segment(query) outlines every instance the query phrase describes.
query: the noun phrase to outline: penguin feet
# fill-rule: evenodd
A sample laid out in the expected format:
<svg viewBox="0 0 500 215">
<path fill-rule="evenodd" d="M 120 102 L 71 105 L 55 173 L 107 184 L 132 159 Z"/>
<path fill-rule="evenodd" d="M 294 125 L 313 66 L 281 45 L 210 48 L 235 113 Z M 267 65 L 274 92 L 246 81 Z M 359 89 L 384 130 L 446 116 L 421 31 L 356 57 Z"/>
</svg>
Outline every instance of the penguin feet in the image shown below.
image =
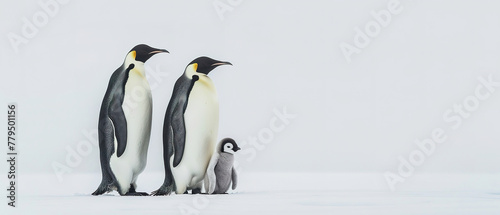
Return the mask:
<svg viewBox="0 0 500 215">
<path fill-rule="evenodd" d="M 128 192 L 123 195 L 126 196 L 149 196 L 149 194 L 145 192 L 136 192 L 135 188 L 133 184 L 131 184 L 131 185 Z"/>
<path fill-rule="evenodd" d="M 127 192 L 127 193 L 123 195 L 125 196 L 149 196 L 149 194 L 145 192 Z"/>
<path fill-rule="evenodd" d="M 201 188 L 195 188 L 193 189 L 192 190 L 192 194 L 201 194 Z"/>
</svg>

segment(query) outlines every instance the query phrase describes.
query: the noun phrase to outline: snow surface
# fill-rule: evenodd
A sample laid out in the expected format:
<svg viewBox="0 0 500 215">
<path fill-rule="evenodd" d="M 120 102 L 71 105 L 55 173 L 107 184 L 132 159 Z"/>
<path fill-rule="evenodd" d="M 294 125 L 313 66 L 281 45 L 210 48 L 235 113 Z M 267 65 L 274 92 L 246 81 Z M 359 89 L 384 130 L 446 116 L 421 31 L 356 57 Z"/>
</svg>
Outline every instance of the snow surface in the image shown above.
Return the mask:
<svg viewBox="0 0 500 215">
<path fill-rule="evenodd" d="M 240 174 L 239 188 L 226 195 L 176 195 L 157 197 L 120 197 L 116 192 L 96 197 L 90 195 L 98 185 L 100 178 L 99 174 L 85 174 L 65 175 L 62 182 L 57 181 L 56 175 L 20 175 L 19 186 L 18 207 L 14 209 L 3 206 L 1 214 L 166 214 L 385 214 L 480 214 L 500 214 L 500 175 L 414 175 L 399 186 L 397 192 L 391 192 L 387 186 L 382 174 L 351 174 L 299 173 L 245 173 Z M 138 191 L 151 191 L 159 187 L 163 178 L 162 174 L 141 174 L 138 183 Z"/>
</svg>

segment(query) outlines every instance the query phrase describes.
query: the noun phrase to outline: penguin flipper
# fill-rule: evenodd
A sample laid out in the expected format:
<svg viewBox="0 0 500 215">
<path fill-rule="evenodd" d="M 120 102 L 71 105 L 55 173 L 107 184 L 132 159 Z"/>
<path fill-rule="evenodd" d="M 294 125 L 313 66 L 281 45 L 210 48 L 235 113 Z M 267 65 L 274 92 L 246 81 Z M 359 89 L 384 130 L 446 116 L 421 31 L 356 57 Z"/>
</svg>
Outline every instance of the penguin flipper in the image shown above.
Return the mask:
<svg viewBox="0 0 500 215">
<path fill-rule="evenodd" d="M 127 124 L 124 112 L 122 106 L 122 101 L 118 100 L 119 99 L 116 99 L 112 100 L 108 114 L 109 114 L 109 118 L 111 119 L 114 130 L 114 134 L 117 140 L 117 150 L 116 148 L 117 157 L 120 157 L 124 152 L 126 148 L 127 140 Z"/>
<path fill-rule="evenodd" d="M 172 132 L 173 138 L 172 136 L 173 142 L 174 154 L 173 167 L 177 167 L 181 161 L 182 160 L 185 144 L 186 132 L 184 118 L 184 110 L 180 109 L 183 107 L 179 104 L 174 110 L 172 117 L 171 129 L 177 132 Z"/>
<path fill-rule="evenodd" d="M 184 118 L 184 114 L 187 108 L 189 99 L 189 95 L 195 83 L 195 82 L 199 80 L 199 76 L 194 75 L 190 81 L 190 84 L 185 95 L 187 96 L 184 98 L 179 100 L 173 111 L 172 116 L 172 122 L 171 120 L 172 129 L 176 132 L 173 134 L 174 148 L 174 156 L 173 167 L 177 167 L 182 160 L 185 144 L 186 134 L 186 130 Z"/>
<path fill-rule="evenodd" d="M 180 137 L 185 137 L 185 133 L 184 120 L 182 114 L 184 113 L 181 111 L 182 103 L 182 99 L 172 96 L 171 100 L 167 109 L 165 116 L 163 130 L 163 152 L 164 158 L 165 178 L 163 183 L 161 187 L 151 193 L 152 196 L 156 196 L 169 195 L 176 190 L 175 180 L 174 180 L 170 164 L 170 160 L 173 155 L 174 157 L 174 152 L 183 151 L 184 145 L 184 139 Z M 179 89 L 179 81 L 175 84 L 173 96 L 175 95 Z M 180 159 L 182 158 L 182 152 L 179 157 L 177 155 L 178 160 L 177 164 L 180 163 Z M 174 132 L 174 129 L 181 129 L 177 132 Z"/>
<path fill-rule="evenodd" d="M 215 168 L 217 164 L 219 158 L 219 154 L 218 153 L 214 153 L 212 156 L 212 157 L 207 168 L 205 179 L 206 180 L 205 185 L 206 192 L 209 194 L 213 194 L 215 190 L 216 186 L 216 180 L 217 180 L 215 172 Z M 208 183 L 208 187 L 207 185 Z"/>
<path fill-rule="evenodd" d="M 208 174 L 205 174 L 205 176 L 203 182 L 204 187 L 206 194 L 209 194 L 209 183 Z M 208 173 L 208 168 L 207 171 Z"/>
<path fill-rule="evenodd" d="M 232 186 L 232 190 L 236 189 L 237 185 L 237 173 L 234 167 L 232 167 L 231 174 Z"/>
</svg>

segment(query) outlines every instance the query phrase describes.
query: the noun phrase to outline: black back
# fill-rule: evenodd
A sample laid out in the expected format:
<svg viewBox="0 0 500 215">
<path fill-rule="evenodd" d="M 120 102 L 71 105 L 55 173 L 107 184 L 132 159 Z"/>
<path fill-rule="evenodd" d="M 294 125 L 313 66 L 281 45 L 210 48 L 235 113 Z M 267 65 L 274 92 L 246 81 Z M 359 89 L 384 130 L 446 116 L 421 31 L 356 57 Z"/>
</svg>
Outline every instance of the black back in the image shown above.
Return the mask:
<svg viewBox="0 0 500 215">
<path fill-rule="evenodd" d="M 128 79 L 129 71 L 134 67 L 132 63 L 128 68 L 123 65 L 116 70 L 112 75 L 108 84 L 107 90 L 102 102 L 99 116 L 98 133 L 101 169 L 103 178 L 101 184 L 94 194 L 98 195 L 108 191 L 108 185 L 113 184 L 119 188 L 119 184 L 115 183 L 116 181 L 115 177 L 111 170 L 109 162 L 110 162 L 110 158 L 115 150 L 114 147 L 114 142 L 115 134 L 118 142 L 117 157 L 121 156 L 125 150 L 127 139 L 127 125 L 125 116 L 122 107 L 125 91 L 125 85 Z"/>
</svg>

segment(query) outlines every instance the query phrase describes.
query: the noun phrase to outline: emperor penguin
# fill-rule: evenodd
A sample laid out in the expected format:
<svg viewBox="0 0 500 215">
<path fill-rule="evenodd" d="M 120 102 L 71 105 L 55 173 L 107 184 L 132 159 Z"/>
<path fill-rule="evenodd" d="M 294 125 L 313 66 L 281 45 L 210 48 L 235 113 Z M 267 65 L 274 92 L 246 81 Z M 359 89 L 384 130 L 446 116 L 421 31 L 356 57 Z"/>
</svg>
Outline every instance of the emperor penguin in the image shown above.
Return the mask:
<svg viewBox="0 0 500 215">
<path fill-rule="evenodd" d="M 208 57 L 199 57 L 188 64 L 183 74 L 179 77 L 174 86 L 173 92 L 165 115 L 163 131 L 163 149 L 165 173 L 165 177 L 163 185 L 157 190 L 152 192 L 152 195 L 168 195 L 172 192 L 179 194 L 187 193 L 188 190 L 192 190 L 192 194 L 201 193 L 201 190 L 207 167 L 214 150 L 218 133 L 219 119 L 219 105 L 215 87 L 208 75 L 215 68 L 222 65 L 232 65 L 232 63 L 214 60 Z"/>
<path fill-rule="evenodd" d="M 115 190 L 121 195 L 147 195 L 147 193 L 136 192 L 136 181 L 138 176 L 145 168 L 150 137 L 152 114 L 152 99 L 150 87 L 145 75 L 144 63 L 152 56 L 159 53 L 168 53 L 168 50 L 153 48 L 145 44 L 141 44 L 136 46 L 128 52 L 123 63 L 111 76 L 101 107 L 99 117 L 98 131 L 100 159 L 102 174 L 102 180 L 98 188 L 92 195 L 98 195 Z"/>
<path fill-rule="evenodd" d="M 224 138 L 217 146 L 216 151 L 213 155 L 208 166 L 204 182 L 205 186 L 205 189 L 208 194 L 224 194 L 228 191 L 231 184 L 233 191 L 237 185 L 237 174 L 235 168 L 233 167 L 234 159 L 234 153 L 240 149 L 236 143 L 232 138 Z"/>
</svg>

